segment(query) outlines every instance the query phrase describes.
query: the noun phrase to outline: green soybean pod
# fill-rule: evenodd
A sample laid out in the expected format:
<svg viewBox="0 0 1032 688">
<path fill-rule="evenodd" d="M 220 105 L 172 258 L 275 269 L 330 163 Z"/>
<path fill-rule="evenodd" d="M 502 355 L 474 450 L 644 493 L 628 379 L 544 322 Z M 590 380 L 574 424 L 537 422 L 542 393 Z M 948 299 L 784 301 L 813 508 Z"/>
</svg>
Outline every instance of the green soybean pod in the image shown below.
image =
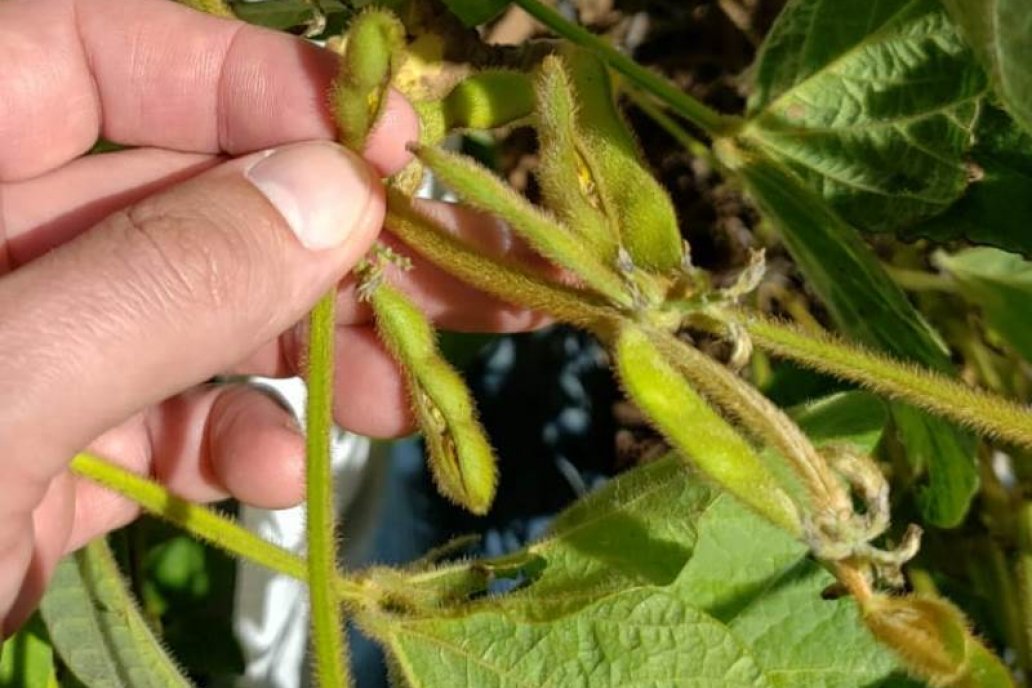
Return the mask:
<svg viewBox="0 0 1032 688">
<path fill-rule="evenodd" d="M 540 162 L 537 175 L 547 206 L 554 211 L 563 223 L 581 236 L 604 262 L 611 265 L 618 259 L 620 232 L 607 215 L 594 173 L 587 161 L 583 142 L 576 128 L 577 105 L 568 74 L 560 57 L 552 55 L 546 57 L 539 68 L 535 84 L 536 110 L 536 128 L 538 133 Z"/>
<path fill-rule="evenodd" d="M 615 304 L 626 307 L 634 304 L 630 290 L 614 268 L 606 265 L 579 237 L 555 219 L 539 209 L 490 171 L 467 157 L 437 148 L 419 146 L 414 148 L 417 157 L 468 204 L 480 210 L 492 213 L 504 220 L 540 254 L 581 278 L 586 285 Z"/>
<path fill-rule="evenodd" d="M 614 349 L 618 375 L 628 396 L 682 456 L 725 489 L 777 525 L 798 536 L 803 532 L 800 517 L 795 505 L 753 447 L 701 397 L 666 359 L 641 328 L 631 323 L 619 324 Z"/>
<path fill-rule="evenodd" d="M 389 10 L 371 9 L 362 12 L 354 19 L 349 29 L 341 60 L 341 70 L 331 89 L 331 107 L 344 144 L 354 150 L 362 150 L 369 133 L 382 112 L 391 78 L 397 67 L 405 37 L 405 28 Z"/>
<path fill-rule="evenodd" d="M 590 52 L 570 44 L 563 47 L 561 52 L 572 82 L 578 104 L 576 126 L 581 139 L 584 160 L 590 169 L 605 210 L 618 227 L 622 244 L 637 265 L 649 271 L 662 274 L 677 271 L 681 268 L 683 259 L 683 244 L 673 206 L 666 192 L 645 166 L 637 143 L 617 106 L 609 73 L 605 65 Z"/>
<path fill-rule="evenodd" d="M 386 283 L 380 283 L 372 293 L 371 300 L 380 336 L 405 372 L 412 406 L 427 445 L 432 475 L 441 494 L 475 514 L 481 515 L 487 512 L 494 498 L 497 482 L 497 471 L 494 453 L 476 416 L 472 397 L 462 378 L 437 350 L 435 333 L 426 318 L 406 296 Z"/>
<path fill-rule="evenodd" d="M 999 659 L 974 636 L 964 615 L 946 600 L 936 597 L 915 596 L 893 597 L 875 593 L 860 602 L 864 622 L 879 641 L 894 650 L 910 673 L 924 680 L 931 686 L 955 686 L 959 688 L 1011 688 L 1015 685 L 1009 672 Z"/>
<path fill-rule="evenodd" d="M 495 69 L 478 72 L 463 79 L 443 98 L 442 105 L 447 129 L 473 129 L 486 130 L 513 124 L 530 116 L 534 110 L 534 95 L 530 77 L 524 73 L 510 70 Z"/>
</svg>

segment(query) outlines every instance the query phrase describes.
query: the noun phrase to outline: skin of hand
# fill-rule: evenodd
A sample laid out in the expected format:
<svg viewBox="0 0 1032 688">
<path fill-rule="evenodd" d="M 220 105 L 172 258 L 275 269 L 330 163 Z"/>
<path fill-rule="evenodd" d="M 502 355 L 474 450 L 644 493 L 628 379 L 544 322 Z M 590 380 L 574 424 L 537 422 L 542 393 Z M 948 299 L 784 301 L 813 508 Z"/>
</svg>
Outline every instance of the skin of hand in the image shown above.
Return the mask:
<svg viewBox="0 0 1032 688">
<path fill-rule="evenodd" d="M 368 309 L 357 301 L 350 271 L 379 234 L 385 210 L 381 179 L 407 164 L 406 142 L 417 138 L 418 121 L 407 101 L 395 94 L 362 159 L 336 146 L 325 97 L 338 65 L 336 56 L 298 38 L 196 13 L 167 0 L 4 0 L 0 8 L 0 217 L 0 630 L 9 635 L 33 610 L 59 557 L 137 516 L 128 501 L 68 473 L 67 461 L 84 448 L 157 479 L 185 498 L 210 502 L 231 496 L 257 506 L 279 509 L 303 500 L 304 438 L 288 413 L 270 398 L 249 387 L 205 385 L 217 373 L 293 375 L 300 371 L 306 313 L 322 293 L 338 283 L 336 418 L 341 425 L 380 438 L 403 434 L 412 428 L 399 371 L 374 334 Z M 519 331 L 542 325 L 542 317 L 494 300 L 415 258 L 415 270 L 393 277 L 435 321 L 447 328 L 471 331 Z M 491 220 L 447 206 L 428 203 L 427 209 L 458 235 L 495 254 L 526 254 Z M 132 148 L 118 152 L 84 157 L 99 137 Z"/>
</svg>

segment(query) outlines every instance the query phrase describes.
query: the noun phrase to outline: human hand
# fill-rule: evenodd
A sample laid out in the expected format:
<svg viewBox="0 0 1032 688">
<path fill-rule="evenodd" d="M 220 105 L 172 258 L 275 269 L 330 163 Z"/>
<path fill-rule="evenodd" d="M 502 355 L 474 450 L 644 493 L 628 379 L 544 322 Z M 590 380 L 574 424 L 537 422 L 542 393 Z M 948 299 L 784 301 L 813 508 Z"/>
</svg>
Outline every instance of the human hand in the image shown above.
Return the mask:
<svg viewBox="0 0 1032 688">
<path fill-rule="evenodd" d="M 408 160 L 404 144 L 416 137 L 417 119 L 405 100 L 395 95 L 362 160 L 330 143 L 334 133 L 324 102 L 337 62 L 336 56 L 292 37 L 198 14 L 164 0 L 5 0 L 0 6 L 0 239 L 0 601 L 0 629 L 10 633 L 34 607 L 59 556 L 134 518 L 137 509 L 123 499 L 70 475 L 66 463 L 83 447 L 160 480 L 180 495 L 201 502 L 233 497 L 274 509 L 303 499 L 303 438 L 284 409 L 252 388 L 198 386 L 220 372 L 296 375 L 304 337 L 299 322 L 314 302 L 354 266 L 380 231 L 385 201 L 378 177 L 398 171 Z M 341 282 L 338 324 L 337 421 L 355 431 L 378 436 L 399 435 L 411 428 L 402 379 L 372 330 L 368 310 L 355 300 L 354 282 Z M 416 269 L 398 280 L 433 319 L 452 329 L 510 331 L 536 326 L 540 317 L 492 300 L 417 260 Z M 485 219 L 440 205 L 431 210 L 454 231 L 494 252 L 520 250 Z M 100 136 L 135 149 L 81 158 Z"/>
</svg>

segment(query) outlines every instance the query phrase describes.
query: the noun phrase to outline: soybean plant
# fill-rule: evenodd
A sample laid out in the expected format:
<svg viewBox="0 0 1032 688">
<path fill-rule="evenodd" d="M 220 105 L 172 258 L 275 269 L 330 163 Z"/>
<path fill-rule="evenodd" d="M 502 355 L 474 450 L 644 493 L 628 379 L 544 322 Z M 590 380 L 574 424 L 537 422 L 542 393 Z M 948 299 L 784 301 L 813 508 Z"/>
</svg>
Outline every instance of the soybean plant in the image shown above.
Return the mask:
<svg viewBox="0 0 1032 688">
<path fill-rule="evenodd" d="M 843 448 L 818 450 L 789 417 L 726 366 L 691 346 L 690 331 L 711 331 L 728 338 L 733 348 L 732 362 L 739 367 L 749 358 L 753 333 L 802 336 L 738 306 L 738 300 L 753 289 L 763 274 L 763 258 L 758 253 L 730 288 L 713 288 L 711 275 L 692 265 L 690 247 L 682 244 L 671 201 L 649 172 L 618 108 L 606 66 L 588 51 L 568 44 L 557 44 L 525 74 L 517 93 L 534 92 L 533 114 L 492 110 L 486 103 L 502 101 L 517 76 L 509 73 L 505 82 L 471 76 L 436 103 L 419 102 L 420 112 L 444 111 L 461 93 L 477 116 L 450 118 L 487 129 L 521 123 L 535 128 L 542 148 L 538 174 L 543 206 L 536 207 L 475 161 L 434 146 L 412 145 L 416 158 L 471 208 L 499 216 L 522 240 L 571 277 L 568 284 L 557 283 L 516 264 L 480 255 L 461 245 L 400 192 L 391 191 L 387 227 L 416 252 L 468 282 L 507 301 L 538 308 L 593 332 L 608 346 L 621 387 L 683 459 L 773 523 L 804 541 L 855 598 L 871 631 L 899 652 L 913 672 L 936 682 L 950 676 L 982 674 L 1005 676 L 1006 671 L 966 628 L 962 615 L 945 601 L 887 596 L 881 592 L 902 586 L 901 566 L 917 553 L 921 529 L 912 525 L 894 550 L 873 545 L 890 527 L 888 484 L 871 458 Z M 971 391 L 944 379 L 834 341 L 805 339 L 817 352 L 804 361 L 946 413 L 958 420 L 1028 445 L 1028 411 L 1001 399 Z M 442 475 L 442 454 L 435 446 L 441 425 L 419 411 L 435 475 Z M 769 446 L 786 462 L 802 491 L 786 486 L 756 447 Z M 967 396 L 966 408 L 996 409 L 1013 420 L 987 429 L 988 416 L 968 414 L 952 402 Z M 437 364 L 398 355 L 414 381 Z M 457 483 L 482 481 L 483 467 L 459 461 L 452 465 L 470 472 Z M 409 310 L 393 296 L 373 300 L 374 306 Z M 474 433 L 468 454 L 486 455 Z M 413 384 L 414 408 L 420 409 L 423 393 Z M 466 395 L 454 390 L 457 407 L 467 408 Z M 452 433 L 458 455 L 466 438 Z M 443 493 L 456 500 L 456 492 L 441 480 Z M 900 386 L 886 380 L 914 376 Z M 423 324 L 410 326 L 425 340 Z M 835 358 L 849 359 L 850 365 L 835 366 Z M 949 404 L 936 405 L 936 397 L 949 397 Z M 385 332 L 395 351 L 394 335 Z"/>
<path fill-rule="evenodd" d="M 518 3 L 571 40 L 530 43 L 514 53 L 474 48 L 463 65 L 444 60 L 445 37 L 464 45 L 469 36 L 418 3 L 399 3 L 404 21 L 382 7 L 355 13 L 345 37 L 331 42 L 340 52 L 341 70 L 328 98 L 344 145 L 360 151 L 382 113 L 391 87 L 406 93 L 422 121 L 421 141 L 410 144 L 415 162 L 388 182 L 387 229 L 410 250 L 467 283 L 505 301 L 535 309 L 592 333 L 603 343 L 620 386 L 689 471 L 802 544 L 856 602 L 863 623 L 912 674 L 936 686 L 1011 686 L 1009 671 L 973 633 L 960 610 L 937 595 L 904 594 L 904 567 L 920 549 L 921 528 L 896 528 L 897 545 L 885 542 L 892 523 L 889 484 L 875 459 L 849 444 L 815 445 L 790 416 L 739 375 L 756 346 L 1026 448 L 1032 448 L 1032 412 L 1019 404 L 828 335 L 813 335 L 743 305 L 764 275 L 764 255 L 757 251 L 727 287 L 692 261 L 691 247 L 684 243 L 671 199 L 651 173 L 619 107 L 613 67 L 635 87 L 654 95 L 716 139 L 710 160 L 761 198 L 793 194 L 794 179 L 754 151 L 763 132 L 737 118 L 717 115 L 534 0 Z M 146 508 L 237 555 L 309 582 L 317 674 L 323 686 L 350 685 L 343 625 L 348 616 L 395 652 L 391 667 L 400 681 L 419 686 L 422 676 L 406 661 L 400 630 L 454 615 L 493 578 L 510 570 L 525 573 L 541 562 L 533 547 L 518 556 L 435 570 L 433 556 L 406 569 L 336 570 L 327 439 L 332 411 L 333 297 L 328 294 L 311 315 L 309 352 L 309 555 L 304 561 L 254 537 L 226 519 L 88 455 L 79 456 L 73 469 L 127 495 Z M 465 383 L 439 352 L 432 325 L 392 279 L 411 265 L 405 256 L 379 244 L 360 268 L 360 295 L 372 305 L 378 333 L 405 373 L 409 399 L 427 446 L 429 466 L 441 494 L 477 515 L 488 511 L 500 483 L 495 458 Z M 427 170 L 467 207 L 503 219 L 513 233 L 552 265 L 550 270 L 483 253 L 465 244 L 424 212 L 412 193 Z M 541 146 L 537 174 L 541 203 L 533 203 L 483 166 L 440 145 L 451 132 L 532 127 Z M 530 657 L 540 642 L 537 612 L 565 631 L 566 599 L 543 611 L 519 607 L 497 612 L 488 603 L 485 624 L 525 623 Z M 703 336 L 723 338 L 731 346 L 728 360 L 717 360 L 694 345 Z M 442 662 L 426 685 L 465 680 Z M 654 115 L 698 150 L 692 139 L 661 111 Z M 225 3 L 189 2 L 212 13 L 232 13 Z M 600 596 L 590 608 L 607 620 L 609 598 Z M 643 597 L 625 612 L 631 616 L 651 598 Z M 685 624 L 691 613 L 671 614 Z"/>
</svg>

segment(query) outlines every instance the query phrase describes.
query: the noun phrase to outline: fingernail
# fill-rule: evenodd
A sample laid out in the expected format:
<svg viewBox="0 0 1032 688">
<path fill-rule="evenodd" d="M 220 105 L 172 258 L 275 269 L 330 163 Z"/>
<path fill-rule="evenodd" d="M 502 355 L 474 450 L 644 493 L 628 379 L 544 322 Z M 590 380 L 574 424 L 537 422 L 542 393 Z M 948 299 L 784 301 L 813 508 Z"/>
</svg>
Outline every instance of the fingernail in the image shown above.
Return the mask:
<svg viewBox="0 0 1032 688">
<path fill-rule="evenodd" d="M 354 229 L 360 226 L 370 204 L 374 181 L 366 164 L 344 148 L 328 142 L 311 142 L 292 145 L 270 151 L 245 171 L 245 175 L 279 212 L 302 244 L 309 249 L 318 250 L 336 247 L 345 243 Z"/>
</svg>

